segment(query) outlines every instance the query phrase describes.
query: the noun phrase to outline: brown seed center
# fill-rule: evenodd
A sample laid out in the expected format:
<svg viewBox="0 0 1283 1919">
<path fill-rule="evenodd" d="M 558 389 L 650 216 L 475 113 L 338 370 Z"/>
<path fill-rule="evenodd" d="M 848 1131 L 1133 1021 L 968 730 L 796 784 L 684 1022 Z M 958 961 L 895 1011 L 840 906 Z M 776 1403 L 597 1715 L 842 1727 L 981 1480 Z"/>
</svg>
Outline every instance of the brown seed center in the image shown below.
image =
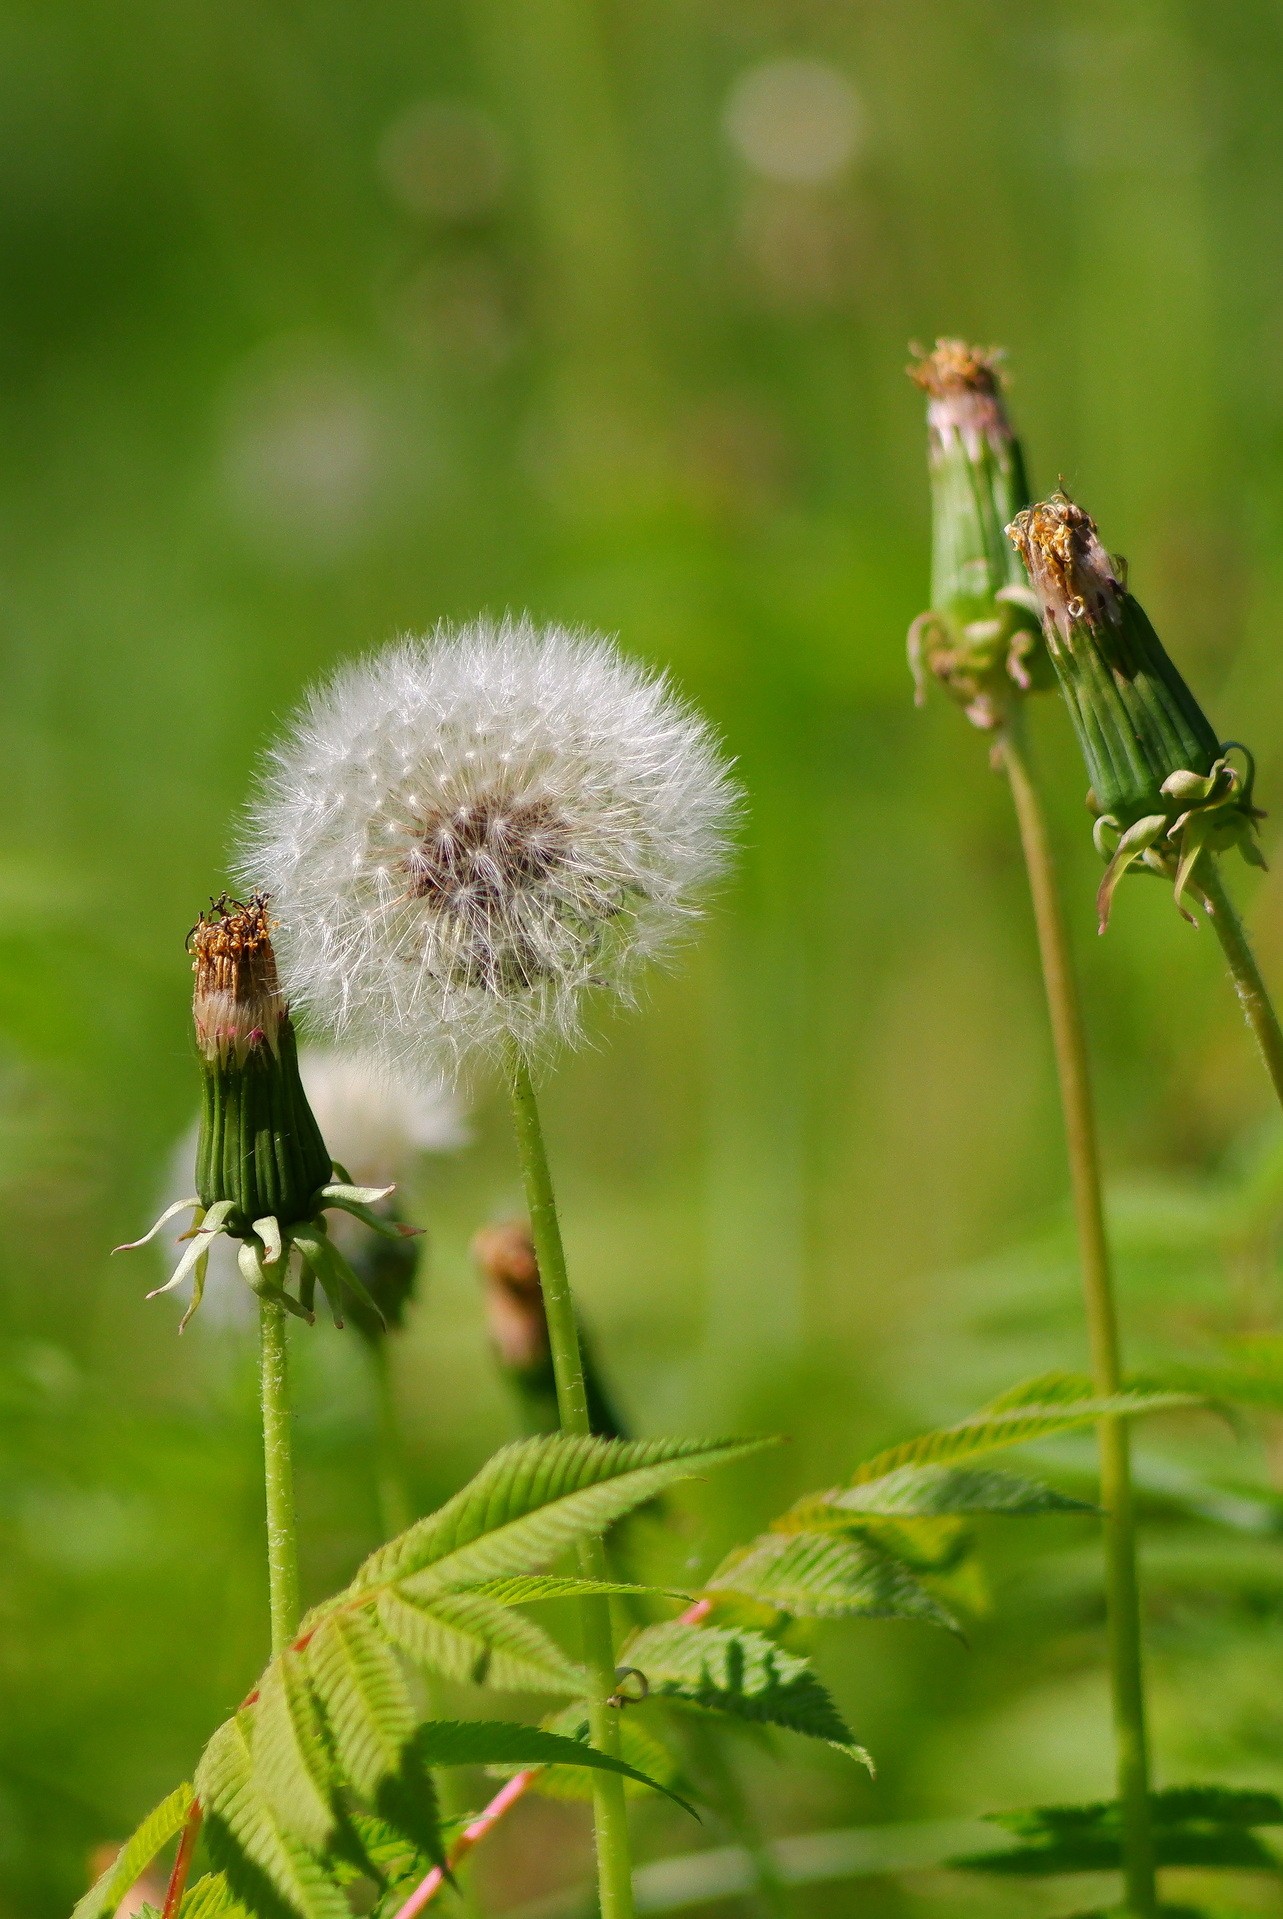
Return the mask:
<svg viewBox="0 0 1283 1919">
<path fill-rule="evenodd" d="M 515 892 L 534 886 L 568 858 L 569 838 L 565 822 L 546 798 L 515 799 L 500 793 L 483 794 L 450 811 L 438 811 L 422 824 L 420 838 L 405 859 L 413 896 L 441 910 L 468 914 L 498 905 Z"/>
</svg>

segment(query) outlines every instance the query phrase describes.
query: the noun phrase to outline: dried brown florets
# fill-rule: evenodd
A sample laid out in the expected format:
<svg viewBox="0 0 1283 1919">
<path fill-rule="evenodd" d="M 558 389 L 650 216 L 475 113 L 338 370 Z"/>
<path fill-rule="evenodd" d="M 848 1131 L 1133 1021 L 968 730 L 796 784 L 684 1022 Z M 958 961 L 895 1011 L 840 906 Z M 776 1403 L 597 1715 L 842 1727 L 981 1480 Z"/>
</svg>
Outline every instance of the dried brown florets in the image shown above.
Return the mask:
<svg viewBox="0 0 1283 1919">
<path fill-rule="evenodd" d="M 1085 620 L 1094 628 L 1119 622 L 1125 589 L 1124 566 L 1105 551 L 1091 516 L 1061 491 L 1017 515 L 1007 530 L 1010 539 L 1024 562 L 1045 613 L 1066 636 L 1072 622 Z"/>
<path fill-rule="evenodd" d="M 208 913 L 202 912 L 187 941 L 195 975 L 193 1010 L 199 1048 L 208 1057 L 234 1049 L 239 1056 L 265 1041 L 274 1048 L 285 1011 L 271 940 L 267 895 L 255 892 L 244 903 L 225 894 L 212 901 Z"/>
<path fill-rule="evenodd" d="M 915 346 L 910 349 L 917 356 L 907 369 L 909 377 L 933 399 L 953 398 L 963 394 L 980 394 L 993 398 L 1000 397 L 1006 384 L 1002 366 L 1004 355 L 1002 348 L 982 348 L 955 338 L 942 338 L 937 340 L 934 350 L 929 353 Z"/>
</svg>

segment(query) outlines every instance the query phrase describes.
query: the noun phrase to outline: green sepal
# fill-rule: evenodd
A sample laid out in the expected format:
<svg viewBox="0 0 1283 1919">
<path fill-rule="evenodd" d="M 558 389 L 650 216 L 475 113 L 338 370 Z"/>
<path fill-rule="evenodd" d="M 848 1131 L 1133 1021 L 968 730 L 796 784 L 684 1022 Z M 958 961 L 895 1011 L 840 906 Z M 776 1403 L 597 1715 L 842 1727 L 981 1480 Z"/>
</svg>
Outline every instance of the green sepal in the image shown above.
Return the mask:
<svg viewBox="0 0 1283 1919">
<path fill-rule="evenodd" d="M 324 1221 L 313 1218 L 295 1228 L 292 1235 L 293 1242 L 316 1275 L 333 1307 L 344 1288 L 383 1325 L 387 1323 L 379 1306 L 351 1265 L 329 1238 Z"/>
</svg>

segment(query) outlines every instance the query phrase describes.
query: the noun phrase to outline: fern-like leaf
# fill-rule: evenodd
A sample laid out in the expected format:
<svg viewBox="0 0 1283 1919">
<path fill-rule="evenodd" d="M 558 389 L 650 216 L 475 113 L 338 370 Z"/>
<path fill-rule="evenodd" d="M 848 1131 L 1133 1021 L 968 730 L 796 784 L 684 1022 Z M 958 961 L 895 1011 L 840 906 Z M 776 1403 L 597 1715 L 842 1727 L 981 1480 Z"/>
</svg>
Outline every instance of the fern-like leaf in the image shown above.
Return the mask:
<svg viewBox="0 0 1283 1919">
<path fill-rule="evenodd" d="M 663 1597 L 687 1601 L 689 1594 L 643 1584 L 569 1576 L 540 1574 L 536 1575 L 515 1575 L 486 1582 L 469 1590 L 507 1606 L 521 1605 L 560 1598 L 603 1595 Z"/>
<path fill-rule="evenodd" d="M 385 1635 L 416 1665 L 447 1679 L 487 1685 L 502 1690 L 538 1691 L 577 1696 L 585 1686 L 584 1674 L 541 1627 L 481 1593 L 442 1594 L 416 1604 L 393 1589 L 378 1594 L 375 1616 Z"/>
<path fill-rule="evenodd" d="M 1152 1793 L 1150 1802 L 1156 1864 L 1167 1866 L 1277 1869 L 1276 1856 L 1256 1837 L 1253 1827 L 1283 1825 L 1283 1805 L 1274 1793 L 1229 1788 L 1193 1786 Z M 1089 1870 L 1116 1869 L 1122 1862 L 1122 1813 L 1117 1801 L 1033 1808 L 989 1816 L 992 1822 L 1024 1842 L 1012 1851 L 964 1857 L 951 1863 L 970 1870 L 1022 1877 L 1046 1876 Z"/>
<path fill-rule="evenodd" d="M 182 1831 L 193 1801 L 193 1787 L 185 1783 L 170 1794 L 145 1818 L 108 1868 L 76 1905 L 71 1919 L 101 1919 L 115 1910 L 163 1848 Z"/>
<path fill-rule="evenodd" d="M 854 1488 L 909 1468 L 939 1465 L 1080 1428 L 1107 1416 L 1131 1417 L 1191 1407 L 1202 1403 L 1200 1396 L 1186 1391 L 1129 1389 L 1108 1397 L 1081 1396 L 1082 1382 L 1054 1374 L 1012 1391 L 967 1419 L 895 1446 L 863 1463 L 851 1479 Z M 1080 1395 L 1071 1397 L 1071 1387 Z"/>
<path fill-rule="evenodd" d="M 361 1798 L 372 1801 L 382 1780 L 397 1772 L 417 1719 L 400 1666 L 389 1644 L 365 1613 L 345 1612 L 328 1617 L 313 1635 L 306 1649 L 307 1671 L 324 1710 L 344 1775 Z"/>
<path fill-rule="evenodd" d="M 179 1909 L 178 1919 L 252 1919 L 252 1915 L 234 1896 L 224 1873 L 205 1874 L 188 1888 Z"/>
<path fill-rule="evenodd" d="M 664 1698 L 764 1724 L 779 1726 L 826 1742 L 871 1766 L 867 1753 L 859 1746 L 832 1698 L 805 1658 L 786 1652 L 762 1634 L 751 1629 L 706 1627 L 671 1621 L 642 1629 L 624 1648 L 620 1658 L 644 1674 L 652 1697 Z"/>
<path fill-rule="evenodd" d="M 414 1746 L 428 1767 L 485 1765 L 515 1768 L 562 1765 L 612 1771 L 664 1794 L 688 1812 L 693 1809 L 668 1786 L 621 1759 L 597 1750 L 581 1740 L 518 1722 L 478 1721 L 429 1721 L 421 1728 Z"/>
<path fill-rule="evenodd" d="M 909 1518 L 936 1517 L 985 1513 L 1032 1517 L 1050 1513 L 1090 1513 L 1098 1510 L 1092 1505 L 1031 1479 L 991 1469 L 940 1465 L 908 1465 L 872 1481 L 863 1481 L 822 1496 L 824 1503 L 840 1511 Z"/>
<path fill-rule="evenodd" d="M 302 1845 L 280 1830 L 254 1779 L 247 1713 L 226 1721 L 206 1747 L 195 1777 L 196 1792 L 206 1810 L 205 1833 L 213 1866 L 222 1872 L 236 1897 L 255 1914 L 272 1915 L 282 1907 L 302 1919 L 351 1919 L 347 1902 L 319 1861 Z"/>
<path fill-rule="evenodd" d="M 676 1789 L 680 1780 L 680 1772 L 672 1753 L 632 1712 L 623 1712 L 619 1732 L 621 1757 L 648 1778 L 669 1789 Z M 540 1770 L 533 1788 L 540 1796 L 566 1801 L 586 1801 L 592 1798 L 592 1778 L 581 1769 L 555 1765 Z M 546 1729 L 578 1741 L 586 1740 L 589 1728 L 586 1708 L 581 1700 L 545 1722 Z M 626 1792 L 640 1794 L 644 1788 L 626 1780 Z"/>
<path fill-rule="evenodd" d="M 493 1580 L 543 1570 L 579 1539 L 600 1531 L 681 1478 L 743 1457 L 771 1441 L 650 1440 L 622 1441 L 552 1435 L 518 1442 L 498 1452 L 464 1489 L 439 1510 L 372 1555 L 343 1594 L 319 1610 L 323 1614 L 383 1587 L 413 1579 L 415 1597 L 480 1585 Z"/>
<path fill-rule="evenodd" d="M 708 1582 L 708 1590 L 734 1592 L 795 1615 L 814 1617 L 857 1616 L 924 1620 L 959 1633 L 958 1621 L 919 1582 L 904 1564 L 867 1539 L 840 1533 L 767 1533 L 727 1559 Z"/>
<path fill-rule="evenodd" d="M 321 1720 L 309 1684 L 307 1667 L 302 1654 L 289 1651 L 271 1663 L 261 1683 L 253 1721 L 252 1744 L 254 1771 L 265 1800 L 283 1828 L 294 1832 L 308 1845 L 319 1851 L 328 1842 L 336 1823 L 329 1756 Z"/>
</svg>

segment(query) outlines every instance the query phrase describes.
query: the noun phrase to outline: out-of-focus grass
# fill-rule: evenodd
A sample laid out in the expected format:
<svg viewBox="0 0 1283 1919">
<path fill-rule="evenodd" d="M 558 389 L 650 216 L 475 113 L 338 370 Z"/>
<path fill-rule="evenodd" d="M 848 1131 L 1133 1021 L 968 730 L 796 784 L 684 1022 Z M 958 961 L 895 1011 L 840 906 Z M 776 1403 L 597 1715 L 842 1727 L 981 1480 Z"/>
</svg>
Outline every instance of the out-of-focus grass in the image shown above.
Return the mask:
<svg viewBox="0 0 1283 1919">
<path fill-rule="evenodd" d="M 1064 1177 L 1031 936 L 1004 793 L 954 712 L 910 709 L 901 638 L 926 589 L 920 408 L 901 375 L 906 340 L 953 329 L 1008 343 L 1035 476 L 1066 479 L 1093 508 L 1222 729 L 1256 746 L 1267 804 L 1283 783 L 1283 685 L 1274 608 L 1280 581 L 1280 24 L 1260 0 L 1218 11 L 1140 0 L 1061 13 L 973 0 L 905 0 L 895 7 L 531 4 L 200 7 L 16 0 L 0 21 L 0 752 L 5 794 L 0 862 L 0 1314 L 0 1913 L 57 1916 L 83 1882 L 85 1856 L 180 1775 L 265 1648 L 250 1355 L 141 1301 L 146 1274 L 104 1251 L 141 1225 L 192 1103 L 182 936 L 223 866 L 253 761 L 309 676 L 394 632 L 505 605 L 604 626 L 672 671 L 722 728 L 752 797 L 741 868 L 695 953 L 549 1088 L 550 1129 L 585 1308 L 638 1427 L 777 1425 L 796 1443 L 703 1502 L 719 1541 L 850 1465 L 860 1448 L 960 1410 L 1015 1371 L 1081 1359 L 1071 1252 L 1011 1252 L 1059 1235 Z M 829 1633 L 826 1664 L 882 1768 L 876 1787 L 814 1757 L 754 1780 L 777 1829 L 974 1810 L 1013 1797 L 1103 1791 L 1109 1778 L 1098 1606 L 1026 1573 L 1053 1534 L 998 1532 L 994 1611 L 967 1652 L 902 1626 Z M 1094 866 L 1068 730 L 1050 702 L 1037 723 L 1088 993 L 1111 1171 L 1203 1178 L 1267 1102 L 1208 941 L 1179 926 L 1161 889 L 1128 886 L 1106 943 L 1090 937 Z M 447 1492 L 509 1429 L 489 1375 L 465 1248 L 474 1225 L 517 1193 L 503 1117 L 482 1088 L 476 1148 L 426 1181 L 435 1272 L 397 1370 L 423 1500 Z M 1155 1619 L 1160 1773 L 1283 1777 L 1279 1727 L 1260 1675 L 1277 1669 L 1278 1600 L 1244 1599 L 1247 1635 L 1159 1588 Z M 326 1334 L 300 1337 L 299 1456 L 310 1592 L 339 1579 L 374 1538 L 370 1403 L 358 1356 Z M 1278 1278 L 1267 1246 L 1246 1299 L 1222 1246 L 1195 1273 L 1199 1313 L 1223 1325 L 1272 1323 Z M 1264 881 L 1252 911 L 1266 962 L 1283 972 L 1278 882 Z M 512 1901 L 536 1890 L 539 1825 L 502 1854 Z M 849 1910 L 910 1911 L 897 1891 L 862 1886 Z M 1160 1276 L 1128 1310 L 1162 1333 Z"/>
</svg>

